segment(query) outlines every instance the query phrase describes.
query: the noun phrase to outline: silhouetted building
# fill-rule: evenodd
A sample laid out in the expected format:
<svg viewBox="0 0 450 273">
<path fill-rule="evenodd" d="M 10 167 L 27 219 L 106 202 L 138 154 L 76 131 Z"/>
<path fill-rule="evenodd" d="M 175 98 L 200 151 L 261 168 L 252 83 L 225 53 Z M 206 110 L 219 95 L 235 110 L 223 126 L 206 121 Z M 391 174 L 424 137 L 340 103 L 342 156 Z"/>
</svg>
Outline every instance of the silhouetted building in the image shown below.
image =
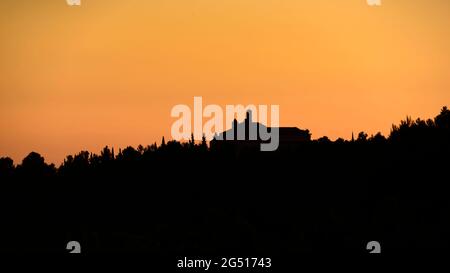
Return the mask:
<svg viewBox="0 0 450 273">
<path fill-rule="evenodd" d="M 258 122 L 253 122 L 251 110 L 246 113 L 246 119 L 239 123 L 235 118 L 232 124 L 232 128 L 216 135 L 211 142 L 211 148 L 213 149 L 220 150 L 226 147 L 227 149 L 231 148 L 235 150 L 260 150 L 261 143 L 269 143 L 271 134 L 270 134 L 274 129 L 278 129 L 279 141 L 279 149 L 291 148 L 311 140 L 311 135 L 309 130 L 303 130 L 296 127 L 268 127 Z"/>
</svg>

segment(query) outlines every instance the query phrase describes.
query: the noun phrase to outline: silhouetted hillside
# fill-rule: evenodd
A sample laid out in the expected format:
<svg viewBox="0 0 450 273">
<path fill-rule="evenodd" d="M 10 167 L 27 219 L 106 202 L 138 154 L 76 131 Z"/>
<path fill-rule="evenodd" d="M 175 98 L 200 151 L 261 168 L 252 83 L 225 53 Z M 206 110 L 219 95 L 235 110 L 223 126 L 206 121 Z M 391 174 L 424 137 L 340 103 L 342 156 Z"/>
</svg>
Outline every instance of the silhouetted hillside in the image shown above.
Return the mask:
<svg viewBox="0 0 450 273">
<path fill-rule="evenodd" d="M 67 240 L 79 240 L 87 251 L 148 251 L 160 253 L 242 253 L 328 252 L 330 245 L 337 245 L 342 252 L 365 252 L 365 242 L 379 239 L 385 251 L 425 249 L 448 250 L 450 246 L 450 204 L 448 196 L 450 141 L 450 112 L 445 106 L 434 120 L 407 119 L 394 126 L 388 138 L 380 134 L 369 136 L 362 131 L 353 139 L 332 141 L 326 137 L 308 141 L 273 152 L 256 152 L 252 150 L 210 149 L 206 141 L 182 143 L 171 141 L 134 148 L 130 147 L 116 151 L 106 146 L 99 155 L 86 151 L 67 157 L 58 168 L 45 162 L 43 157 L 33 151 L 17 166 L 8 158 L 0 158 L 1 198 L 0 210 L 4 218 L 0 249 L 64 251 Z"/>
</svg>

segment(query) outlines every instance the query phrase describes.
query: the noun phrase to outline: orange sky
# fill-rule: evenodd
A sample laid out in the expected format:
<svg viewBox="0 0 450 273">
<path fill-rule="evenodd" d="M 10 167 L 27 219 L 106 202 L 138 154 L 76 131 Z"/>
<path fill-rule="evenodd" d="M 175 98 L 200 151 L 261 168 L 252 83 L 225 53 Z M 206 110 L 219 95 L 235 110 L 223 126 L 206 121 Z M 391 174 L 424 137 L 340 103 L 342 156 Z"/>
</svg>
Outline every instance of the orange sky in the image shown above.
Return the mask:
<svg viewBox="0 0 450 273">
<path fill-rule="evenodd" d="M 311 129 L 314 139 L 322 136 L 350 138 L 352 132 L 365 131 L 370 134 L 379 131 L 388 134 L 391 125 L 408 115 L 425 118 L 434 117 L 444 105 L 450 105 L 450 0 L 384 0 L 381 7 L 369 7 L 364 0 L 82 0 L 82 7 L 68 7 L 65 0 L 1 0 L 0 10 L 0 156 L 11 156 L 17 163 L 32 150 L 39 152 L 50 162 L 60 163 L 65 156 L 86 149 L 97 153 L 105 145 L 118 147 L 159 142 L 162 135 L 169 136 L 172 123 L 175 119 L 170 117 L 170 109 L 177 104 L 193 105 L 193 96 L 202 96 L 205 104 L 280 104 L 280 125 Z"/>
</svg>

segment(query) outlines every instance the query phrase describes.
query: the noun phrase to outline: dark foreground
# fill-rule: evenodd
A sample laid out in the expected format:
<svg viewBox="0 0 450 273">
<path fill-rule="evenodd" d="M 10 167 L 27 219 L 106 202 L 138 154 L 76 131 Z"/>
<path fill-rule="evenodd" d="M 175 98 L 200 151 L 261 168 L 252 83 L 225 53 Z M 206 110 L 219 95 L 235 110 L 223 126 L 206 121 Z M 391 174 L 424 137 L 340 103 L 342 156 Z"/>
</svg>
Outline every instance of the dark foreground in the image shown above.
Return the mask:
<svg viewBox="0 0 450 273">
<path fill-rule="evenodd" d="M 269 153 L 217 153 L 213 152 L 177 153 L 166 156 L 160 155 L 139 157 L 118 163 L 113 160 L 96 169 L 78 169 L 50 176 L 38 175 L 13 177 L 2 182 L 1 199 L 2 231 L 0 237 L 0 251 L 48 251 L 65 253 L 67 241 L 75 240 L 81 243 L 84 252 L 148 252 L 172 255 L 226 254 L 230 255 L 247 254 L 273 255 L 287 253 L 325 253 L 330 251 L 366 253 L 366 243 L 375 239 L 381 243 L 383 252 L 430 251 L 450 252 L 450 206 L 448 186 L 449 180 L 449 148 L 442 146 L 419 147 L 396 145 L 387 143 L 375 144 L 354 143 L 330 144 L 309 143 L 289 152 Z"/>
<path fill-rule="evenodd" d="M 39 251 L 67 253 L 66 245 L 70 241 L 79 241 L 83 253 L 116 252 L 147 252 L 168 257 L 188 255 L 255 255 L 264 256 L 295 254 L 367 253 L 366 245 L 370 241 L 379 241 L 383 253 L 413 253 L 450 252 L 450 174 L 450 110 L 445 106 L 434 120 L 406 120 L 395 126 L 387 139 L 380 134 L 367 138 L 366 134 L 360 133 L 355 141 L 339 140 L 332 142 L 325 138 L 280 147 L 275 153 L 254 151 L 245 145 L 234 147 L 208 148 L 207 144 L 169 142 L 135 149 L 130 146 L 116 154 L 106 147 L 99 156 L 85 151 L 68 157 L 58 169 L 46 163 L 38 153 L 31 153 L 18 165 L 14 165 L 11 159 L 0 157 L 0 251 L 9 252 Z"/>
</svg>

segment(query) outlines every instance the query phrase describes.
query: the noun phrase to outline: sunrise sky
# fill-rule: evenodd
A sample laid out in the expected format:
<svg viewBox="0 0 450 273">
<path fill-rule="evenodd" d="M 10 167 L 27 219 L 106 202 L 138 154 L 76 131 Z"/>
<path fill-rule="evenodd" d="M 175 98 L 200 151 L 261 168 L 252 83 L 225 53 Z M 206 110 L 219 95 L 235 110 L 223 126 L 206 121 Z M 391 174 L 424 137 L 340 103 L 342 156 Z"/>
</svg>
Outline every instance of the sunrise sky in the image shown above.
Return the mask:
<svg viewBox="0 0 450 273">
<path fill-rule="evenodd" d="M 365 0 L 83 0 L 81 7 L 69 7 L 64 0 L 2 0 L 0 6 L 0 156 L 11 156 L 17 164 L 31 151 L 38 151 L 50 162 L 59 164 L 65 156 L 83 150 L 98 152 L 105 145 L 118 147 L 144 145 L 160 141 L 163 134 L 169 139 L 171 125 L 175 119 L 170 116 L 171 107 L 177 104 L 193 105 L 193 96 L 202 96 L 204 104 L 280 104 L 280 124 L 310 129 L 315 139 L 322 136 L 350 138 L 352 132 L 389 133 L 391 125 L 408 115 L 425 118 L 434 117 L 444 105 L 450 105 L 450 0 L 383 0 L 382 7 L 369 7 Z"/>
</svg>

